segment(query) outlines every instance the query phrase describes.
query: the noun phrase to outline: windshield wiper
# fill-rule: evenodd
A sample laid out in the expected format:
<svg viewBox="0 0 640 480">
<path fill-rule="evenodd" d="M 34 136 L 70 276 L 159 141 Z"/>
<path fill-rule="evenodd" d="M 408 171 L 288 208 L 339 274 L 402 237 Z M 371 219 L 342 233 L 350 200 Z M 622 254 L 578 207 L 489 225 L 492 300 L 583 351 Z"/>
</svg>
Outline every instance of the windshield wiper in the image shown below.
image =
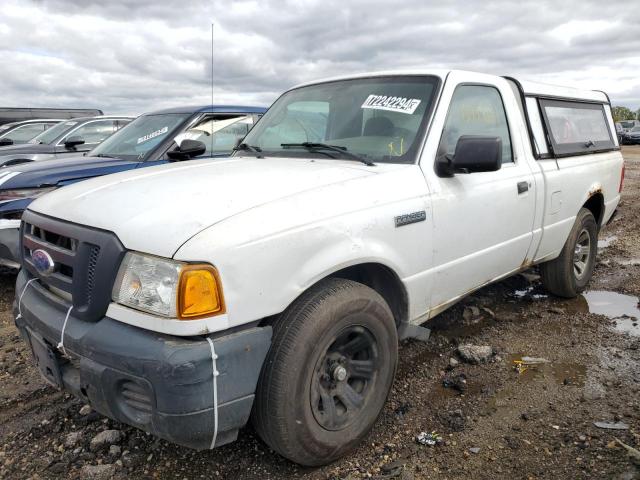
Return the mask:
<svg viewBox="0 0 640 480">
<path fill-rule="evenodd" d="M 338 153 L 346 157 L 360 162 L 368 166 L 376 166 L 373 162 L 363 157 L 348 151 L 346 147 L 314 142 L 304 142 L 302 143 L 285 143 L 281 144 L 281 148 L 292 148 L 301 147 L 311 151 L 318 150 L 326 150 Z"/>
<path fill-rule="evenodd" d="M 118 158 L 111 155 L 109 155 L 100 153 L 93 156 L 103 158 Z"/>
</svg>

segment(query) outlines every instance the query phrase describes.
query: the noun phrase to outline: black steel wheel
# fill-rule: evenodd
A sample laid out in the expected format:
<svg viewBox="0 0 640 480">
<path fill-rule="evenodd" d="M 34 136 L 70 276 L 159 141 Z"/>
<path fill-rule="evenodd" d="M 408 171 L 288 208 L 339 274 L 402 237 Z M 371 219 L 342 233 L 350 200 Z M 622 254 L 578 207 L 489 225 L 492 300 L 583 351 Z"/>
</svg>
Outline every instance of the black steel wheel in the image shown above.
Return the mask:
<svg viewBox="0 0 640 480">
<path fill-rule="evenodd" d="M 396 368 L 398 343 L 394 318 L 387 304 L 379 294 L 365 285 L 345 279 L 332 278 L 321 282 L 299 297 L 275 322 L 271 349 L 263 367 L 256 394 L 252 418 L 255 428 L 265 442 L 282 455 L 297 463 L 313 466 L 326 464 L 340 457 L 356 446 L 373 426 L 383 407 L 391 387 Z"/>
<path fill-rule="evenodd" d="M 376 387 L 379 357 L 377 340 L 366 327 L 355 325 L 341 331 L 317 362 L 311 386 L 311 407 L 316 421 L 327 430 L 342 430 L 358 419 L 370 396 L 377 393 Z"/>
</svg>

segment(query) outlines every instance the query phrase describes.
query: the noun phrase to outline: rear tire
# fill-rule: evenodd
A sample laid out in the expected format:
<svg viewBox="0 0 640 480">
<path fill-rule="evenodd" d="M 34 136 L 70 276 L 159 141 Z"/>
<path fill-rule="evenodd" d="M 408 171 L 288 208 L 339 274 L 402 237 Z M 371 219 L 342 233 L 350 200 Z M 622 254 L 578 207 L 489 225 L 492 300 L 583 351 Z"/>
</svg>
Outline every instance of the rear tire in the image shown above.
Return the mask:
<svg viewBox="0 0 640 480">
<path fill-rule="evenodd" d="M 256 431 L 268 445 L 283 456 L 301 465 L 316 466 L 327 464 L 342 456 L 357 445 L 369 432 L 383 408 L 392 385 L 397 362 L 398 341 L 394 318 L 387 304 L 379 294 L 365 285 L 345 279 L 331 278 L 321 282 L 300 296 L 275 322 L 272 345 L 264 363 L 257 389 L 252 419 Z"/>
<path fill-rule="evenodd" d="M 568 298 L 576 297 L 586 288 L 593 274 L 597 252 L 598 225 L 593 215 L 588 209 L 582 208 L 578 214 L 573 227 L 559 257 L 540 265 L 540 269 L 543 285 L 551 293 L 557 296 Z"/>
</svg>

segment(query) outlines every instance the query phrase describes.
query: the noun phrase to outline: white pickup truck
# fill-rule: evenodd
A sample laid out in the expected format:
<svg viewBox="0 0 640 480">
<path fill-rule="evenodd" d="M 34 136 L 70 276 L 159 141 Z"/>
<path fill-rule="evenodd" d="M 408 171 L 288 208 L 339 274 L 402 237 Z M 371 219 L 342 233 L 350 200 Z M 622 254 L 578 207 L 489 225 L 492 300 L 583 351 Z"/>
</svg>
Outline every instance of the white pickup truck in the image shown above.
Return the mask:
<svg viewBox="0 0 640 480">
<path fill-rule="evenodd" d="M 384 406 L 397 366 L 398 340 L 479 287 L 539 264 L 545 288 L 558 296 L 573 297 L 586 287 L 594 267 L 599 229 L 615 212 L 622 188 L 623 164 L 608 99 L 605 93 L 550 86 L 465 71 L 413 71 L 374 73 L 315 82 L 293 88 L 279 98 L 238 147 L 233 157 L 216 161 L 190 161 L 107 176 L 62 188 L 33 202 L 23 216 L 21 231 L 22 270 L 17 278 L 15 309 L 17 327 L 31 346 L 41 372 L 48 381 L 79 396 L 103 414 L 176 443 L 202 450 L 232 441 L 250 418 L 264 441 L 287 458 L 304 465 L 326 464 L 347 452 L 366 436 Z"/>
</svg>

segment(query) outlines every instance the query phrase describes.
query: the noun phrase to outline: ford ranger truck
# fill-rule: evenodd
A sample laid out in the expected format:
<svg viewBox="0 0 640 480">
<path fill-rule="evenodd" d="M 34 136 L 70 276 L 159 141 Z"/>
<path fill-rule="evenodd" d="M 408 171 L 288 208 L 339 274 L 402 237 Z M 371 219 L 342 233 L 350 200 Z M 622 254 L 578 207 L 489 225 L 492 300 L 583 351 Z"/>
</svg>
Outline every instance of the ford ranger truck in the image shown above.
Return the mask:
<svg viewBox="0 0 640 480">
<path fill-rule="evenodd" d="M 265 443 L 287 458 L 302 465 L 323 465 L 347 453 L 365 438 L 384 406 L 398 363 L 398 340 L 474 290 L 539 264 L 543 283 L 552 294 L 571 298 L 586 288 L 594 269 L 599 229 L 610 219 L 619 202 L 623 167 L 608 99 L 605 93 L 551 86 L 467 71 L 418 71 L 363 74 L 309 83 L 285 92 L 243 140 L 232 157 L 214 162 L 197 160 L 114 174 L 61 188 L 32 202 L 23 215 L 21 229 L 22 270 L 16 280 L 15 321 L 45 379 L 73 393 L 102 414 L 181 445 L 204 450 L 231 442 L 250 419 Z"/>
</svg>

